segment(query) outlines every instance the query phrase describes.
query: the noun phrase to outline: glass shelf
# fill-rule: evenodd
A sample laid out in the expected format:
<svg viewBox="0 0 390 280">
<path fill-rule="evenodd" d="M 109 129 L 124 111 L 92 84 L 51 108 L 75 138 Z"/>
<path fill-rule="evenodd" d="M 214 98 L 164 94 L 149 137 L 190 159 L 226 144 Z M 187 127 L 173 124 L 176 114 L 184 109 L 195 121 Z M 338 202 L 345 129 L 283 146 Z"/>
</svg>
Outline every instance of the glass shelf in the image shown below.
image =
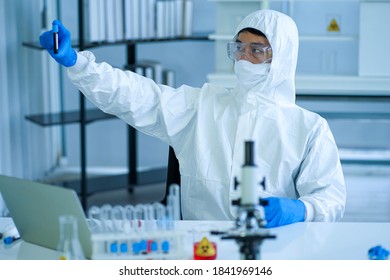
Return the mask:
<svg viewBox="0 0 390 280">
<path fill-rule="evenodd" d="M 107 186 L 110 186 L 109 190 L 121 189 L 126 188 L 130 190 L 136 186 L 129 186 L 128 180 L 128 174 L 117 174 L 117 175 L 90 177 L 92 178 L 87 178 L 87 183 L 89 187 L 87 191 L 88 196 L 98 192 L 107 191 Z M 167 168 L 163 167 L 150 170 L 137 170 L 137 186 L 153 184 L 165 182 L 167 174 Z M 80 179 L 74 179 L 72 180 L 66 180 L 53 182 L 50 184 L 61 186 L 75 190 L 79 195 L 81 192 Z"/>
<path fill-rule="evenodd" d="M 26 116 L 25 118 L 30 121 L 41 126 L 47 126 L 60 125 L 76 123 L 80 123 L 81 121 L 80 117 L 80 113 L 77 109 L 77 111 L 73 111 L 57 113 L 40 114 L 30 115 Z M 117 118 L 116 116 L 109 114 L 105 113 L 99 109 L 88 109 L 84 111 L 86 115 L 85 123 L 90 123 L 94 121 L 101 120 Z"/>
<path fill-rule="evenodd" d="M 200 33 L 195 33 L 189 37 L 176 37 L 158 38 L 154 38 L 138 40 L 123 40 L 112 42 L 103 41 L 101 42 L 86 42 L 84 45 L 84 49 L 88 49 L 93 48 L 105 46 L 123 45 L 130 44 L 146 43 L 161 42 L 170 42 L 192 40 L 201 40 L 199 41 L 209 40 L 209 35 L 211 32 L 204 32 Z M 22 45 L 29 48 L 41 50 L 43 49 L 39 42 L 23 42 Z M 78 49 L 79 45 L 78 40 L 76 41 L 72 41 L 72 46 Z"/>
</svg>

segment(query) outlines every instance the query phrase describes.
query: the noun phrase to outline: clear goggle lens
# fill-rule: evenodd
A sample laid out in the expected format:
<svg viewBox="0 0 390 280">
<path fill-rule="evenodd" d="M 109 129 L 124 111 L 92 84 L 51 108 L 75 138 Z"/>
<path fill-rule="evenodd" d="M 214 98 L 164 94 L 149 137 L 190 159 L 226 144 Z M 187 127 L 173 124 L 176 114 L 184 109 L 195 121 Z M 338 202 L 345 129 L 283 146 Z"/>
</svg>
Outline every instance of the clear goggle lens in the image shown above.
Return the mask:
<svg viewBox="0 0 390 280">
<path fill-rule="evenodd" d="M 232 42 L 227 43 L 227 53 L 229 58 L 234 61 L 240 60 L 245 55 L 251 62 L 256 63 L 267 63 L 271 61 L 272 57 L 272 51 L 271 47 L 272 46 L 252 43 Z"/>
</svg>

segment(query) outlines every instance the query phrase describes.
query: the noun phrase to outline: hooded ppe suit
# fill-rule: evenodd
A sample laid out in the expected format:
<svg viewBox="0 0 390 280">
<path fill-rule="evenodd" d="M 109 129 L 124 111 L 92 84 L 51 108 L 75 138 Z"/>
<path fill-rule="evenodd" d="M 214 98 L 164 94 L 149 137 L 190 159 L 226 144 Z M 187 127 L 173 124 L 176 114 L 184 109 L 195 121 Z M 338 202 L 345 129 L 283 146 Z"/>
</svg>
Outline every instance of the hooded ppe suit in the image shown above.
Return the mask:
<svg viewBox="0 0 390 280">
<path fill-rule="evenodd" d="M 180 164 L 181 182 L 181 199 L 182 215 L 184 219 L 230 220 L 235 218 L 235 210 L 230 201 L 239 197 L 239 192 L 234 190 L 234 177 L 241 175 L 241 166 L 244 161 L 244 142 L 252 139 L 255 143 L 255 161 L 266 178 L 267 186 L 266 191 L 259 189 L 262 197 L 276 196 L 302 200 L 306 207 L 306 221 L 336 221 L 343 216 L 346 192 L 337 148 L 334 139 L 326 121 L 318 115 L 301 108 L 295 104 L 295 87 L 294 80 L 298 50 L 298 34 L 296 26 L 292 19 L 278 12 L 264 10 L 253 13 L 245 18 L 238 27 L 236 34 L 244 28 L 251 27 L 262 31 L 270 42 L 273 56 L 267 78 L 250 89 L 239 84 L 232 90 L 214 84 L 205 84 L 200 88 L 195 88 L 184 85 L 176 89 L 162 85 L 132 72 L 116 69 L 105 63 L 96 63 L 93 54 L 87 51 L 78 53 L 76 65 L 68 68 L 68 75 L 73 82 L 85 95 L 92 102 L 103 111 L 117 116 L 132 126 L 146 134 L 156 137 L 173 147 Z"/>
</svg>

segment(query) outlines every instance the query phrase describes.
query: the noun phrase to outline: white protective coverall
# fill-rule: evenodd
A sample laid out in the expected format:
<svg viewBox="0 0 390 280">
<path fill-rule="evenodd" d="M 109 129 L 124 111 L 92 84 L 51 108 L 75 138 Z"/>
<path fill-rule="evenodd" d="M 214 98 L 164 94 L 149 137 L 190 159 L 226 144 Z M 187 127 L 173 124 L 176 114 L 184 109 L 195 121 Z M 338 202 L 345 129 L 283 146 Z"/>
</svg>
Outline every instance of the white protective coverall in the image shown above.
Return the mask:
<svg viewBox="0 0 390 280">
<path fill-rule="evenodd" d="M 233 187 L 234 176 L 240 177 L 242 165 L 244 161 L 244 142 L 252 139 L 255 143 L 255 161 L 266 178 L 267 188 L 263 192 L 259 187 L 262 197 L 275 196 L 295 199 L 299 198 L 305 205 L 307 209 L 306 221 L 336 221 L 343 216 L 345 205 L 346 190 L 337 148 L 334 139 L 326 121 L 318 115 L 295 105 L 295 87 L 294 80 L 298 51 L 298 34 L 296 26 L 292 19 L 278 12 L 267 10 L 261 10 L 253 13 L 245 18 L 237 28 L 237 32 L 246 27 L 251 27 L 262 31 L 268 39 L 273 51 L 273 56 L 269 74 L 265 82 L 247 91 L 237 85 L 233 90 L 216 85 L 206 83 L 200 89 L 183 85 L 176 89 L 156 83 L 150 79 L 138 75 L 132 72 L 116 69 L 105 63 L 96 63 L 93 54 L 87 51 L 79 52 L 76 64 L 68 69 L 68 74 L 73 83 L 82 91 L 87 98 L 103 111 L 117 116 L 143 133 L 156 137 L 173 147 L 179 162 L 181 177 L 181 207 L 183 219 L 224 220 L 231 220 L 235 218 L 235 209 L 230 203 L 240 195 Z"/>
</svg>

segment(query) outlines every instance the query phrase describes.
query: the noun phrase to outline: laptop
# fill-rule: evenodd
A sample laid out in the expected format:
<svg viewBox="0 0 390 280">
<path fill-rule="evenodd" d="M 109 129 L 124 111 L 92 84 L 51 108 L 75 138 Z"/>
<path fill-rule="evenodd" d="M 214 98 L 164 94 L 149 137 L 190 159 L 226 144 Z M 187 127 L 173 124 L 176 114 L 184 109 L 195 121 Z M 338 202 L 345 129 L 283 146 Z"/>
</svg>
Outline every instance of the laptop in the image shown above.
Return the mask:
<svg viewBox="0 0 390 280">
<path fill-rule="evenodd" d="M 43 184 L 41 183 L 0 175 L 0 193 L 1 193 L 15 225 L 21 237 L 24 241 L 55 250 L 58 244 L 60 232 L 59 225 L 59 217 L 62 215 L 72 215 L 76 217 L 78 221 L 78 232 L 79 238 L 85 257 L 90 259 L 92 253 L 91 232 L 88 226 L 84 211 L 79 200 L 78 196 L 74 190 L 62 187 Z"/>
</svg>

